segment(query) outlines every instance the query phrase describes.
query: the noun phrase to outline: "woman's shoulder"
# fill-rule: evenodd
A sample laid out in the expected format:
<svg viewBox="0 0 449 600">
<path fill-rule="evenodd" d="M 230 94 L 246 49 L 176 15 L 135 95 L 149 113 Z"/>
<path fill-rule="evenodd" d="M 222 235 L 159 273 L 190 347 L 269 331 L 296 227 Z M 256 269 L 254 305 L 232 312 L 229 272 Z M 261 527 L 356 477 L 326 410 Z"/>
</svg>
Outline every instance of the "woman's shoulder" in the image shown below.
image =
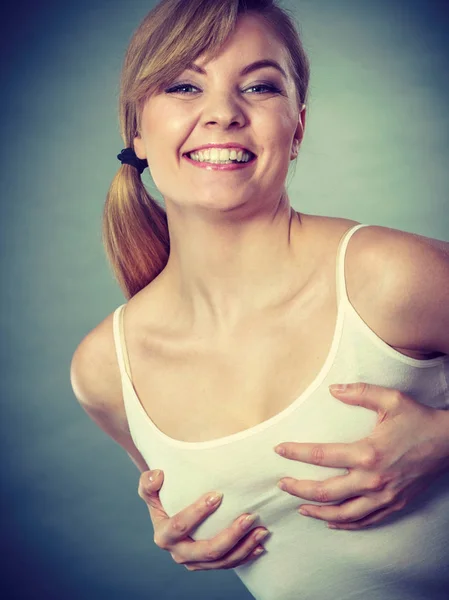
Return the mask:
<svg viewBox="0 0 449 600">
<path fill-rule="evenodd" d="M 123 397 L 120 372 L 116 355 L 113 331 L 113 323 L 114 313 L 111 313 L 84 337 L 76 349 L 72 359 L 70 373 L 72 388 L 77 399 L 85 411 L 99 427 L 124 449 L 141 472 L 148 470 L 148 466 L 133 442 L 129 429 Z"/>
<path fill-rule="evenodd" d="M 332 235 L 337 235 L 359 224 L 359 222 L 355 220 L 342 217 L 335 217 L 318 215 L 307 213 L 298 212 L 299 218 L 303 224 L 314 233 L 318 235 L 324 234 L 325 236 Z"/>
<path fill-rule="evenodd" d="M 120 373 L 116 355 L 113 333 L 113 313 L 111 313 L 95 327 L 85 335 L 74 352 L 71 363 L 70 372 L 71 384 L 76 397 L 79 402 L 89 415 L 97 421 L 103 419 L 113 421 L 117 427 L 122 428 L 126 425 L 126 417 L 123 400 Z"/>
<path fill-rule="evenodd" d="M 427 358 L 448 353 L 448 341 L 442 332 L 449 329 L 449 312 L 446 307 L 449 294 L 449 243 L 444 241 L 388 227 L 368 224 L 353 233 L 347 246 L 344 263 L 345 285 L 349 301 L 364 322 L 382 339 L 393 348 L 415 358 Z M 326 250 L 326 254 L 333 260 L 339 243 L 347 231 L 359 223 L 348 219 L 306 215 L 305 223 L 310 225 L 311 239 L 315 238 Z"/>
<path fill-rule="evenodd" d="M 449 297 L 449 243 L 420 235 L 382 226 L 373 225 L 361 228 L 353 234 L 348 245 L 345 261 L 346 286 L 350 302 L 363 319 L 387 343 L 400 351 L 404 349 L 409 356 L 439 355 L 446 352 L 445 343 L 439 333 L 445 322 L 449 327 L 449 311 L 443 307 L 448 304 L 444 299 Z"/>
<path fill-rule="evenodd" d="M 409 298 L 409 294 L 403 294 L 407 289 L 419 292 L 424 300 L 431 294 L 436 282 L 435 276 L 429 277 L 435 267 L 442 276 L 449 257 L 449 243 L 447 242 L 392 228 L 376 225 L 361 228 L 353 234 L 347 249 L 346 262 L 347 273 L 350 278 L 363 277 L 364 289 L 370 292 L 376 290 L 380 294 L 379 285 L 386 299 L 397 307 L 400 298 Z M 422 286 L 427 281 L 427 287 Z"/>
<path fill-rule="evenodd" d="M 389 292 L 401 292 L 399 283 L 410 283 L 417 275 L 429 271 L 429 262 L 443 267 L 449 256 L 449 242 L 379 225 L 363 224 L 367 225 L 354 232 L 347 247 L 345 259 L 345 274 L 347 286 L 351 287 L 355 293 L 359 288 L 367 290 L 371 284 L 375 290 L 380 281 L 383 286 L 389 286 Z M 318 239 L 318 244 L 322 244 L 327 239 L 329 253 L 335 254 L 336 245 L 341 242 L 346 233 L 360 223 L 351 219 L 308 215 L 303 216 L 312 233 L 310 237 Z"/>
</svg>

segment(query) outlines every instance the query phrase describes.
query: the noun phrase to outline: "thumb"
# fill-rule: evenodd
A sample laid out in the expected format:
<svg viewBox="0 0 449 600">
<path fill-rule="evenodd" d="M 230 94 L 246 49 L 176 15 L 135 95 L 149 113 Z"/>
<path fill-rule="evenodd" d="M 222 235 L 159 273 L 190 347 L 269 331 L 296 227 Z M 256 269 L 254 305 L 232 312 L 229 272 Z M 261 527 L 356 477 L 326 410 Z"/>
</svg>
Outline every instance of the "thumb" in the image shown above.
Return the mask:
<svg viewBox="0 0 449 600">
<path fill-rule="evenodd" d="M 159 496 L 159 491 L 162 486 L 164 478 L 163 471 L 159 470 L 150 470 L 142 473 L 139 480 L 138 493 L 147 505 L 153 525 L 169 517 L 163 508 Z"/>
<path fill-rule="evenodd" d="M 360 406 L 376 412 L 384 416 L 397 408 L 398 391 L 393 389 L 362 382 L 345 384 L 334 384 L 329 386 L 329 390 L 333 396 L 345 403 L 356 406 Z"/>
</svg>

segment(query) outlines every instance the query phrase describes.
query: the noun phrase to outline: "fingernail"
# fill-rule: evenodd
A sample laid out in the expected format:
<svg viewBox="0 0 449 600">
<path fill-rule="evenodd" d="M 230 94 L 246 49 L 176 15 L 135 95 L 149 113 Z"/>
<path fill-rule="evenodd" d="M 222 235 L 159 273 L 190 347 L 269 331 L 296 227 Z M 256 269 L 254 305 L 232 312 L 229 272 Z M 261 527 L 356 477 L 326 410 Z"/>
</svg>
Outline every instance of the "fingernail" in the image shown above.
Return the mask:
<svg viewBox="0 0 449 600">
<path fill-rule="evenodd" d="M 287 486 L 286 487 L 286 483 L 283 481 L 279 481 L 277 484 L 277 485 L 280 489 L 285 491 Z"/>
<path fill-rule="evenodd" d="M 337 526 L 333 524 L 328 524 L 328 526 L 327 524 L 328 528 L 333 529 L 337 529 Z"/>
<path fill-rule="evenodd" d="M 274 448 L 275 452 L 282 456 L 285 456 L 285 448 L 281 446 L 278 446 Z"/>
<path fill-rule="evenodd" d="M 336 392 L 342 392 L 347 391 L 348 387 L 347 384 L 333 384 L 329 386 L 329 388 L 330 390 Z"/>
<path fill-rule="evenodd" d="M 248 528 L 255 522 L 258 517 L 259 516 L 255 514 L 251 514 L 244 517 L 241 521 L 241 527 L 244 529 Z"/>
<path fill-rule="evenodd" d="M 302 508 L 298 511 L 301 515 L 306 516 L 310 516 L 310 513 L 306 510 Z"/>
<path fill-rule="evenodd" d="M 216 493 L 209 495 L 206 500 L 206 503 L 208 506 L 212 506 L 218 504 L 218 503 L 221 499 L 223 496 L 223 494 L 221 493 Z"/>
<path fill-rule="evenodd" d="M 258 543 L 259 542 L 266 538 L 269 534 L 269 531 L 260 531 L 256 534 L 255 539 Z"/>
<path fill-rule="evenodd" d="M 149 481 L 152 483 L 158 478 L 161 472 L 160 470 L 153 470 L 149 476 Z"/>
</svg>

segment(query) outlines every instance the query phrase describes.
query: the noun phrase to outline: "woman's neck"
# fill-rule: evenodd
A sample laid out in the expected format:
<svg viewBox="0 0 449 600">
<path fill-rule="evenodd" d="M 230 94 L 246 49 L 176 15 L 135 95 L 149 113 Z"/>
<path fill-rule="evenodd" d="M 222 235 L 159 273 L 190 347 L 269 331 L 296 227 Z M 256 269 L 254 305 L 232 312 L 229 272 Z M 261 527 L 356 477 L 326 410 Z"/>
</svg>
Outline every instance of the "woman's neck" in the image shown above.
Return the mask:
<svg viewBox="0 0 449 600">
<path fill-rule="evenodd" d="M 310 272 L 310 262 L 305 251 L 304 227 L 301 217 L 287 203 L 272 214 L 237 222 L 205 223 L 198 220 L 178 227 L 169 223 L 170 233 L 170 257 L 162 275 L 172 294 L 178 297 L 186 318 L 194 330 L 198 326 L 207 331 L 222 334 L 232 331 L 251 314 L 275 308 L 292 298 L 305 284 Z"/>
</svg>

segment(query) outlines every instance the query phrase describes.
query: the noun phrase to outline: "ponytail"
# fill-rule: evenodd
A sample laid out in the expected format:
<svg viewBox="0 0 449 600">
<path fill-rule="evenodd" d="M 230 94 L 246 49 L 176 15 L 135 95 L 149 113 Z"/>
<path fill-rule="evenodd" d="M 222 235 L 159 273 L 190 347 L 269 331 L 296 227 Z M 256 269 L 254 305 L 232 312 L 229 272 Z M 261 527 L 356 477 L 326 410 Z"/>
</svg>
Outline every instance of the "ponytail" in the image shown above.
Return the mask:
<svg viewBox="0 0 449 600">
<path fill-rule="evenodd" d="M 114 178 L 108 192 L 103 212 L 102 233 L 105 250 L 117 280 L 125 296 L 128 300 L 157 277 L 167 264 L 169 253 L 169 235 L 166 212 L 148 193 L 136 168 L 127 164 L 123 164 Z"/>
</svg>

